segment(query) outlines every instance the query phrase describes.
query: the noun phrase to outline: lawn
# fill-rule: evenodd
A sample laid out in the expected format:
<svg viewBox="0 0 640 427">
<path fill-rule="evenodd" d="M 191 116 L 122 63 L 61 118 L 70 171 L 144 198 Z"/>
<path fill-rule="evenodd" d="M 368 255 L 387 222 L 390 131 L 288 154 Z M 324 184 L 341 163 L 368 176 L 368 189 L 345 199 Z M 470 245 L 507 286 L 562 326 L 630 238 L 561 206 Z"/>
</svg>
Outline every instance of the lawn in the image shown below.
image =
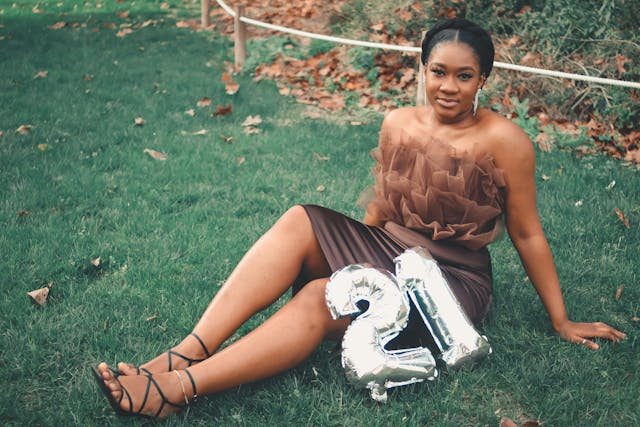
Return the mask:
<svg viewBox="0 0 640 427">
<path fill-rule="evenodd" d="M 165 350 L 187 333 L 242 254 L 288 207 L 298 203 L 318 203 L 360 219 L 364 213 L 355 200 L 371 183 L 369 151 L 375 146 L 382 115 L 362 110 L 317 116 L 316 111 L 280 95 L 273 81 L 254 82 L 250 72 L 233 77 L 241 89 L 229 96 L 221 79 L 233 49 L 230 41 L 214 32 L 199 32 L 175 25 L 182 17 L 198 17 L 197 3 L 171 2 L 167 9 L 158 1 L 115 2 L 53 1 L 0 1 L 0 278 L 0 422 L 4 425 L 99 425 L 131 422 L 116 417 L 93 381 L 88 368 L 101 360 L 141 362 Z M 351 387 L 330 344 L 323 345 L 306 363 L 281 376 L 209 397 L 167 421 L 167 425 L 497 425 L 503 416 L 520 423 L 538 418 L 544 425 L 640 425 L 639 372 L 640 173 L 616 160 L 599 156 L 576 157 L 569 148 L 578 143 L 568 135 L 554 135 L 559 144 L 550 152 L 538 151 L 537 173 L 539 209 L 558 267 L 568 308 L 574 320 L 602 320 L 629 334 L 623 344 L 602 343 L 598 352 L 565 343 L 555 335 L 507 237 L 492 246 L 495 280 L 494 308 L 482 327 L 495 352 L 476 369 L 443 376 L 434 382 L 394 389 L 385 405 L 375 404 L 365 391 Z M 35 305 L 26 293 L 53 282 L 49 298 L 44 306 Z M 259 133 L 245 133 L 244 120 L 260 114 Z M 247 333 L 272 312 L 257 313 L 237 334 Z M 233 106 L 230 114 L 216 116 L 217 106 Z M 146 149 L 166 154 L 166 161 L 153 158 Z M 617 217 L 616 207 L 629 219 L 630 229 Z"/>
</svg>

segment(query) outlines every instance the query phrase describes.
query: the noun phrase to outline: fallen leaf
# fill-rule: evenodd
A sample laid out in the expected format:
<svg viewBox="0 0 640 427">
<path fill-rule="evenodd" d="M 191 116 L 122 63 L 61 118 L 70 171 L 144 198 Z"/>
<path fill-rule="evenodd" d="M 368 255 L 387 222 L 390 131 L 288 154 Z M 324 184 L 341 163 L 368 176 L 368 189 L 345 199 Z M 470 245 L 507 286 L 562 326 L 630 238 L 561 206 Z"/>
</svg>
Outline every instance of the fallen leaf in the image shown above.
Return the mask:
<svg viewBox="0 0 640 427">
<path fill-rule="evenodd" d="M 163 10 L 168 10 L 170 8 L 170 4 L 165 2 L 160 5 L 160 9 Z"/>
<path fill-rule="evenodd" d="M 122 29 L 116 33 L 116 36 L 119 37 L 123 37 L 134 32 L 133 31 L 131 28 L 124 28 Z"/>
<path fill-rule="evenodd" d="M 616 184 L 616 181 L 614 180 L 612 180 L 606 187 L 607 190 L 611 190 Z"/>
<path fill-rule="evenodd" d="M 624 284 L 621 284 L 617 289 L 615 295 L 615 297 L 616 301 L 620 300 L 622 293 L 624 289 Z"/>
<path fill-rule="evenodd" d="M 535 141 L 538 145 L 541 150 L 546 152 L 550 152 L 551 148 L 549 140 L 549 135 L 541 132 L 536 136 Z"/>
<path fill-rule="evenodd" d="M 45 287 L 28 292 L 27 295 L 33 299 L 33 301 L 39 305 L 43 305 L 47 300 L 50 290 L 54 283 L 50 281 Z"/>
<path fill-rule="evenodd" d="M 219 134 L 219 137 L 226 143 L 231 143 L 233 139 L 233 137 L 231 136 L 228 137 L 223 134 Z"/>
<path fill-rule="evenodd" d="M 316 191 L 320 192 L 324 192 L 326 188 L 325 187 L 324 185 L 319 185 L 316 189 Z"/>
<path fill-rule="evenodd" d="M 576 201 L 574 204 L 576 207 L 581 207 L 583 205 L 583 201 L 581 200 Z"/>
<path fill-rule="evenodd" d="M 233 95 L 238 92 L 239 88 L 239 84 L 237 82 L 233 81 L 230 81 L 225 84 L 225 89 L 227 94 L 232 95 Z"/>
<path fill-rule="evenodd" d="M 191 23 L 185 20 L 182 20 L 175 23 L 178 28 L 192 28 L 193 26 Z"/>
<path fill-rule="evenodd" d="M 147 148 L 146 147 L 143 151 L 153 158 L 157 160 L 164 161 L 167 159 L 167 155 L 161 152 L 159 152 L 155 150 Z"/>
<path fill-rule="evenodd" d="M 621 54 L 617 53 L 615 58 L 617 70 L 619 75 L 623 75 L 626 71 L 625 68 L 625 64 L 626 62 L 630 62 L 630 60 L 626 58 Z"/>
<path fill-rule="evenodd" d="M 108 328 L 109 324 L 109 318 L 106 318 L 103 323 L 103 331 L 105 331 L 106 332 Z"/>
<path fill-rule="evenodd" d="M 38 8 L 38 5 L 37 5 L 32 8 L 32 12 L 38 14 L 43 14 L 44 12 L 43 10 Z"/>
<path fill-rule="evenodd" d="M 620 220 L 625 226 L 627 229 L 631 229 L 630 224 L 628 220 L 620 209 L 616 207 L 614 210 Z"/>
<path fill-rule="evenodd" d="M 101 257 L 97 257 L 91 261 L 91 265 L 93 265 L 95 267 L 99 267 L 101 262 Z"/>
<path fill-rule="evenodd" d="M 193 109 L 189 109 L 185 111 L 185 114 L 190 116 L 193 117 L 195 116 L 195 110 Z"/>
<path fill-rule="evenodd" d="M 230 73 L 226 72 L 223 72 L 221 76 L 221 81 L 223 82 L 227 82 L 232 81 L 232 77 Z"/>
<path fill-rule="evenodd" d="M 128 9 L 127 11 L 121 12 L 116 12 L 119 17 L 125 19 L 129 17 L 130 12 Z"/>
<path fill-rule="evenodd" d="M 636 322 L 640 321 L 640 317 L 634 316 L 632 316 L 631 319 L 632 321 Z"/>
<path fill-rule="evenodd" d="M 545 181 L 550 180 L 551 178 L 551 177 L 545 174 L 544 174 L 540 177 Z"/>
<path fill-rule="evenodd" d="M 213 116 L 218 116 L 227 115 L 231 113 L 232 111 L 232 104 L 228 104 L 226 107 L 220 106 L 222 105 L 217 105 L 216 110 L 213 114 Z"/>
<path fill-rule="evenodd" d="M 83 79 L 86 81 L 90 81 L 94 79 L 94 75 L 89 74 L 85 74 L 84 76 L 83 74 Z"/>
<path fill-rule="evenodd" d="M 153 321 L 157 319 L 158 317 L 158 315 L 156 314 L 154 314 L 150 316 L 145 319 L 145 321 Z"/>
<path fill-rule="evenodd" d="M 238 166 L 240 166 L 246 162 L 246 158 L 242 156 L 238 157 L 237 156 L 236 162 Z"/>
<path fill-rule="evenodd" d="M 144 21 L 142 25 L 141 24 L 141 28 L 144 28 L 150 26 L 155 26 L 157 23 L 157 21 L 153 19 L 149 19 L 145 21 Z"/>
<path fill-rule="evenodd" d="M 103 28 L 114 29 L 116 28 L 116 25 L 113 23 L 103 23 L 102 26 Z"/>
<path fill-rule="evenodd" d="M 192 134 L 195 135 L 202 136 L 207 134 L 207 130 L 205 129 L 201 129 L 197 131 Z"/>
<path fill-rule="evenodd" d="M 0 130 L 0 138 L 2 138 L 4 134 L 2 130 Z"/>
<path fill-rule="evenodd" d="M 314 159 L 321 161 L 326 161 L 330 160 L 330 157 L 328 156 L 322 156 L 317 153 L 314 153 L 313 155 Z"/>
<path fill-rule="evenodd" d="M 246 126 L 243 131 L 243 133 L 248 134 L 255 134 L 260 133 L 261 130 L 259 128 L 252 126 Z"/>
<path fill-rule="evenodd" d="M 363 122 L 359 121 L 350 121 L 350 125 L 355 126 L 359 126 L 363 124 Z"/>
<path fill-rule="evenodd" d="M 538 421 L 537 419 L 535 420 L 528 420 L 523 423 L 521 427 L 538 427 L 542 425 L 542 424 L 539 419 Z"/>
<path fill-rule="evenodd" d="M 23 216 L 27 216 L 29 215 L 29 211 L 25 210 L 21 210 L 19 211 L 18 212 L 18 216 L 25 217 Z"/>
<path fill-rule="evenodd" d="M 143 126 L 145 124 L 145 120 L 144 119 L 140 117 L 136 117 L 134 120 L 135 125 L 138 126 Z"/>
<path fill-rule="evenodd" d="M 49 144 L 43 143 L 37 145 L 38 150 L 43 151 L 47 150 L 51 148 Z"/>
<path fill-rule="evenodd" d="M 500 420 L 500 422 L 499 427 L 518 427 L 516 423 L 514 421 L 507 417 L 502 417 Z"/>
<path fill-rule="evenodd" d="M 53 29 L 55 30 L 60 29 L 66 26 L 67 25 L 66 22 L 60 21 L 56 23 L 48 26 L 49 29 Z"/>
<path fill-rule="evenodd" d="M 44 70 L 42 70 L 40 71 L 34 75 L 33 79 L 43 78 L 47 76 L 48 75 L 48 71 Z"/>
<path fill-rule="evenodd" d="M 30 125 L 20 125 L 16 130 L 15 132 L 24 135 L 28 133 L 29 133 L 32 128 L 32 126 Z"/>
<path fill-rule="evenodd" d="M 209 106 L 211 103 L 211 99 L 207 98 L 208 97 L 203 97 L 202 99 L 197 102 L 197 107 L 203 108 Z"/>
<path fill-rule="evenodd" d="M 258 125 L 262 123 L 262 120 L 260 115 L 253 116 L 249 115 L 244 121 L 241 126 L 254 126 Z"/>
</svg>

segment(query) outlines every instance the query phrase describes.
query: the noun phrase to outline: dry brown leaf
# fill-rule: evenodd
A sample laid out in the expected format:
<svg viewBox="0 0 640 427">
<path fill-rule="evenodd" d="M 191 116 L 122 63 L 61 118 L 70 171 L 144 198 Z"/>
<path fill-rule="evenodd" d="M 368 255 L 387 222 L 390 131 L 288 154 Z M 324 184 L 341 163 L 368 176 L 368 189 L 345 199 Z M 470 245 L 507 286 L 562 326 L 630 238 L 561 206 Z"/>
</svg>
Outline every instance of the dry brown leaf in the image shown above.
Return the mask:
<svg viewBox="0 0 640 427">
<path fill-rule="evenodd" d="M 616 58 L 615 57 L 617 70 L 619 75 L 623 75 L 626 71 L 625 68 L 625 64 L 626 62 L 630 62 L 630 60 L 626 58 L 621 54 L 617 53 Z"/>
<path fill-rule="evenodd" d="M 631 229 L 630 224 L 628 220 L 620 209 L 616 207 L 614 210 L 616 214 L 620 220 L 625 226 L 627 229 Z"/>
<path fill-rule="evenodd" d="M 246 162 L 246 158 L 242 156 L 238 156 L 236 160 L 237 165 L 240 166 Z"/>
<path fill-rule="evenodd" d="M 21 125 L 16 129 L 15 133 L 18 133 L 24 135 L 30 132 L 32 128 L 32 126 L 27 124 L 28 125 Z"/>
<path fill-rule="evenodd" d="M 225 143 L 231 143 L 233 141 L 233 137 L 231 136 L 225 136 L 225 135 L 221 133 L 219 136 Z"/>
<path fill-rule="evenodd" d="M 246 126 L 243 131 L 243 133 L 248 134 L 256 134 L 261 132 L 262 131 L 258 128 L 253 126 Z"/>
<path fill-rule="evenodd" d="M 201 129 L 193 133 L 193 135 L 202 136 L 207 134 L 207 130 L 205 129 Z"/>
<path fill-rule="evenodd" d="M 632 321 L 636 322 L 640 321 L 640 318 L 637 316 L 632 316 L 631 319 Z"/>
<path fill-rule="evenodd" d="M 233 95 L 238 92 L 239 88 L 239 84 L 237 82 L 233 81 L 230 81 L 225 84 L 225 89 L 227 94 L 232 95 Z"/>
<path fill-rule="evenodd" d="M 193 117 L 195 116 L 195 110 L 193 109 L 189 109 L 185 111 L 185 114 L 190 116 Z"/>
<path fill-rule="evenodd" d="M 41 9 L 39 9 L 38 5 L 34 6 L 33 5 L 32 12 L 38 14 L 42 14 L 45 12 Z"/>
<path fill-rule="evenodd" d="M 541 176 L 542 180 L 547 181 L 551 179 L 551 177 L 545 174 L 544 174 Z"/>
<path fill-rule="evenodd" d="M 25 210 L 21 210 L 19 211 L 18 212 L 18 216 L 25 217 L 23 216 L 27 216 L 29 215 L 29 211 Z"/>
<path fill-rule="evenodd" d="M 163 10 L 168 10 L 170 8 L 170 4 L 165 2 L 160 5 L 160 9 Z"/>
<path fill-rule="evenodd" d="M 47 150 L 51 148 L 49 144 L 43 143 L 37 145 L 38 150 L 43 151 Z"/>
<path fill-rule="evenodd" d="M 260 115 L 253 116 L 249 115 L 244 121 L 241 126 L 254 126 L 258 125 L 262 123 L 262 120 Z"/>
<path fill-rule="evenodd" d="M 622 293 L 624 289 L 624 284 L 620 284 L 622 285 L 619 285 L 616 291 L 615 296 L 616 301 L 620 300 Z"/>
<path fill-rule="evenodd" d="M 157 21 L 153 19 L 149 19 L 145 21 L 144 21 L 140 28 L 144 28 L 150 26 L 155 26 L 157 23 Z"/>
<path fill-rule="evenodd" d="M 157 160 L 164 161 L 167 159 L 167 155 L 161 152 L 152 149 L 146 148 L 145 147 L 144 152 L 145 153 L 146 153 L 153 158 Z"/>
<path fill-rule="evenodd" d="M 535 420 L 528 420 L 523 423 L 521 427 L 538 427 L 542 425 L 542 424 L 539 419 L 538 421 L 537 419 Z"/>
<path fill-rule="evenodd" d="M 85 74 L 84 76 L 83 74 L 83 79 L 86 81 L 90 81 L 94 79 L 94 75 L 89 74 Z"/>
<path fill-rule="evenodd" d="M 44 70 L 42 70 L 40 71 L 34 75 L 33 79 L 35 79 L 47 77 L 48 73 L 48 71 Z"/>
<path fill-rule="evenodd" d="M 316 191 L 320 192 L 324 192 L 326 188 L 325 187 L 324 185 L 319 185 L 316 189 Z"/>
<path fill-rule="evenodd" d="M 516 423 L 514 421 L 507 417 L 502 417 L 500 420 L 500 422 L 499 427 L 518 427 Z"/>
<path fill-rule="evenodd" d="M 91 260 L 91 265 L 93 265 L 95 267 L 99 267 L 99 266 L 101 262 L 101 257 L 94 258 L 96 259 Z"/>
<path fill-rule="evenodd" d="M 1 129 L 0 131 L 0 137 L 1 139 L 4 135 L 4 133 Z"/>
<path fill-rule="evenodd" d="M 541 132 L 536 136 L 535 141 L 538 145 L 541 150 L 546 152 L 550 152 L 551 150 L 551 146 L 549 140 L 549 135 L 545 133 Z"/>
<path fill-rule="evenodd" d="M 221 76 L 221 81 L 226 83 L 232 81 L 232 77 L 230 73 L 226 72 L 223 72 Z"/>
<path fill-rule="evenodd" d="M 145 120 L 144 119 L 140 117 L 136 117 L 134 120 L 135 125 L 138 126 L 143 126 L 145 124 Z"/>
<path fill-rule="evenodd" d="M 115 29 L 116 27 L 117 26 L 113 23 L 103 23 L 102 26 L 104 28 L 111 29 Z"/>
<path fill-rule="evenodd" d="M 53 285 L 53 282 L 49 282 L 45 287 L 28 292 L 27 295 L 33 299 L 33 301 L 39 305 L 43 305 L 47 300 L 50 290 Z"/>
<path fill-rule="evenodd" d="M 116 36 L 121 38 L 124 37 L 129 34 L 133 33 L 133 30 L 130 28 L 124 28 L 122 29 L 116 33 Z"/>
<path fill-rule="evenodd" d="M 213 116 L 218 116 L 227 115 L 231 113 L 232 111 L 232 104 L 228 104 L 228 105 L 224 107 L 220 105 L 217 105 L 216 110 L 213 114 Z"/>
<path fill-rule="evenodd" d="M 209 106 L 211 103 L 211 99 L 207 98 L 208 97 L 203 97 L 202 99 L 197 102 L 197 107 L 199 107 L 201 108 Z"/>
<path fill-rule="evenodd" d="M 128 17 L 130 13 L 130 12 L 128 9 L 127 11 L 121 12 L 116 12 L 119 17 L 123 19 L 129 18 Z"/>
<path fill-rule="evenodd" d="M 60 29 L 66 26 L 67 25 L 66 22 L 62 21 L 60 21 L 56 23 L 48 26 L 49 29 L 53 29 L 55 30 Z"/>
<path fill-rule="evenodd" d="M 156 314 L 154 314 L 150 316 L 145 319 L 146 322 L 147 320 L 147 322 L 156 320 L 158 317 L 158 315 Z"/>
<path fill-rule="evenodd" d="M 313 155 L 314 159 L 321 161 L 326 161 L 330 160 L 330 157 L 328 156 L 322 156 L 317 153 L 314 153 Z"/>
</svg>

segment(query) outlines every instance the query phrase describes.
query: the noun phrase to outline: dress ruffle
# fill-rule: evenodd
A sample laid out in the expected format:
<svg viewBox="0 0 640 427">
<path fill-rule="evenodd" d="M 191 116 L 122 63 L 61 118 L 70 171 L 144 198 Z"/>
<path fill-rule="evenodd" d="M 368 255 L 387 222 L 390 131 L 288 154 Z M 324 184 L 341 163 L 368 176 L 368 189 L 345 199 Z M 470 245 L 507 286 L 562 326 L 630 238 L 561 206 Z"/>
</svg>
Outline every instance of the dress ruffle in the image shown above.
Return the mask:
<svg viewBox="0 0 640 427">
<path fill-rule="evenodd" d="M 432 240 L 449 240 L 475 251 L 500 238 L 503 229 L 502 222 L 505 182 L 502 170 L 497 168 L 490 153 L 467 152 L 457 153 L 451 145 L 437 140 L 421 141 L 401 129 L 381 132 L 379 147 L 372 151 L 372 156 L 378 162 L 374 168 L 375 184 L 375 193 L 367 208 L 380 220 L 393 222 L 428 235 Z"/>
</svg>

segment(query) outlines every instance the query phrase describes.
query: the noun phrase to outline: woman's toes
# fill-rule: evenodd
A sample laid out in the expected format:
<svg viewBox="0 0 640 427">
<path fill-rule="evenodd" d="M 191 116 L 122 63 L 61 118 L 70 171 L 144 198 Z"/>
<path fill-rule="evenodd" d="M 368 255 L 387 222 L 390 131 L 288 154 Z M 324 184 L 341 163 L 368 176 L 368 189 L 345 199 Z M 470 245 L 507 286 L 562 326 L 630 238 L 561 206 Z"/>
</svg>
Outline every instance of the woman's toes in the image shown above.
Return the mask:
<svg viewBox="0 0 640 427">
<path fill-rule="evenodd" d="M 118 368 L 123 374 L 128 376 L 133 375 L 138 375 L 139 373 L 138 368 L 135 366 L 131 364 L 121 362 L 119 363 L 118 364 Z"/>
</svg>

